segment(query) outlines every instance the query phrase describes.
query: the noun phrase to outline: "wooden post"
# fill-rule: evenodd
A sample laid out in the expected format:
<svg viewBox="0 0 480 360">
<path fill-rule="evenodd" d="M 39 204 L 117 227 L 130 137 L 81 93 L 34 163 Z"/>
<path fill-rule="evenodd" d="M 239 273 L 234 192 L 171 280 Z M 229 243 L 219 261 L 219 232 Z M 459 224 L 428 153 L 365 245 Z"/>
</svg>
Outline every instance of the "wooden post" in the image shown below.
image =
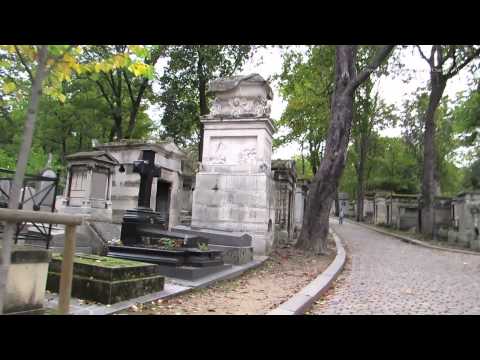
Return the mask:
<svg viewBox="0 0 480 360">
<path fill-rule="evenodd" d="M 75 237 L 76 225 L 67 225 L 65 232 L 65 239 L 63 256 L 61 268 L 60 287 L 59 293 L 59 297 L 58 310 L 61 315 L 65 315 L 69 313 L 69 306 L 72 286 L 73 272 L 73 266 L 75 247 L 75 243 L 76 239 Z"/>
</svg>

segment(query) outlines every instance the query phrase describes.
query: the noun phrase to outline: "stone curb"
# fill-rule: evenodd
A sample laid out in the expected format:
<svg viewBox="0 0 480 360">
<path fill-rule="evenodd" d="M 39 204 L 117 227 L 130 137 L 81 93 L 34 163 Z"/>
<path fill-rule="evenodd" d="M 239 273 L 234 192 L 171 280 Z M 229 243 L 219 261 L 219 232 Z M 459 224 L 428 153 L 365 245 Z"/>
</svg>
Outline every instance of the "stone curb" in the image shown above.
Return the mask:
<svg viewBox="0 0 480 360">
<path fill-rule="evenodd" d="M 368 225 L 355 221 L 348 219 L 343 219 L 348 222 L 377 232 L 386 235 L 397 238 L 405 242 L 425 247 L 437 250 L 443 251 L 460 253 L 480 256 L 480 252 L 475 252 L 466 250 L 456 249 L 438 246 L 432 245 L 420 240 L 415 239 L 405 236 L 394 233 L 384 230 Z"/>
<path fill-rule="evenodd" d="M 336 256 L 332 263 L 328 266 L 326 270 L 322 273 L 299 292 L 276 308 L 265 315 L 302 315 L 312 306 L 314 302 L 326 292 L 334 281 L 342 271 L 346 261 L 346 253 L 340 239 L 331 228 L 330 231 L 335 241 L 337 252 Z"/>
</svg>

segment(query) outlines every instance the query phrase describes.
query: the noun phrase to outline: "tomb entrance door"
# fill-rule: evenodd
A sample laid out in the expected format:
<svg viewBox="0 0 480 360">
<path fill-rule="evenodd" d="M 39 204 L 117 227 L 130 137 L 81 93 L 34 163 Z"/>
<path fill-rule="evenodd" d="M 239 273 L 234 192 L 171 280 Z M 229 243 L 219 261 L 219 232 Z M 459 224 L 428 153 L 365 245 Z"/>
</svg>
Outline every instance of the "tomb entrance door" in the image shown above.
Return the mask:
<svg viewBox="0 0 480 360">
<path fill-rule="evenodd" d="M 170 203 L 171 193 L 171 183 L 166 181 L 158 180 L 157 186 L 156 201 L 156 209 L 155 211 L 161 214 L 162 218 L 164 218 L 166 222 L 165 222 L 168 226 L 169 220 Z"/>
</svg>

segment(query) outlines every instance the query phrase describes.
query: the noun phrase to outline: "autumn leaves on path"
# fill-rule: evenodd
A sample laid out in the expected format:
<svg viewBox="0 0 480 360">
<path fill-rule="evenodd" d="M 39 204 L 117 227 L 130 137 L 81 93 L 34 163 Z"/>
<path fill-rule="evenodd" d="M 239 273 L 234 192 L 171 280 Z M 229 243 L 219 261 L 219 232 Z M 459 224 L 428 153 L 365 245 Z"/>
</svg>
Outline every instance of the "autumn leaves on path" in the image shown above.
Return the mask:
<svg viewBox="0 0 480 360">
<path fill-rule="evenodd" d="M 278 249 L 272 253 L 270 258 L 259 268 L 249 271 L 237 279 L 224 281 L 210 287 L 193 291 L 180 296 L 147 304 L 143 306 L 137 305 L 121 313 L 124 314 L 163 315 L 207 314 L 244 315 L 264 314 L 278 306 L 299 291 L 323 271 L 325 270 L 335 257 L 335 246 L 332 239 L 329 243 L 328 255 L 322 256 L 316 256 L 291 248 Z"/>
</svg>

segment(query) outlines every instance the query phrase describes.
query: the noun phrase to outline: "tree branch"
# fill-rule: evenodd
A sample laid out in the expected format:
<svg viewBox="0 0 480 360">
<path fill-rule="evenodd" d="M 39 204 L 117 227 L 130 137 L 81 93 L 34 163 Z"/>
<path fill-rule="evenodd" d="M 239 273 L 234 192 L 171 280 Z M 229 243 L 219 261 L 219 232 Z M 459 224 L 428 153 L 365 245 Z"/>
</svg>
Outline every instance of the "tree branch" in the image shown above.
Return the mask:
<svg viewBox="0 0 480 360">
<path fill-rule="evenodd" d="M 395 46 L 396 45 L 385 45 L 379 50 L 375 56 L 372 61 L 363 71 L 358 74 L 355 79 L 351 82 L 347 88 L 347 92 L 352 92 L 362 83 L 369 77 L 371 73 L 377 69 L 381 64 L 389 55 Z"/>
<path fill-rule="evenodd" d="M 431 60 L 426 57 L 420 47 L 420 45 L 418 45 L 416 46 L 419 51 L 420 54 L 425 61 L 431 66 L 432 64 L 431 65 Z M 433 45 L 432 48 L 433 50 Z"/>
<path fill-rule="evenodd" d="M 103 86 L 100 81 L 97 80 L 96 82 L 103 96 L 109 105 L 112 111 L 113 109 L 114 111 L 114 106 L 112 102 L 110 100 Z"/>
<path fill-rule="evenodd" d="M 123 76 L 124 74 L 125 82 L 126 82 L 129 95 L 132 105 L 135 103 L 135 97 L 134 97 L 130 82 L 130 80 L 128 78 L 127 74 L 125 70 L 122 70 Z"/>
<path fill-rule="evenodd" d="M 455 68 L 451 67 L 450 68 L 446 75 L 447 80 L 448 79 L 454 76 L 462 69 L 467 65 L 476 57 L 480 55 L 480 48 L 479 48 L 475 50 L 462 62 L 462 63 Z"/>
<path fill-rule="evenodd" d="M 17 45 L 14 45 L 15 49 L 16 52 L 20 60 L 20 61 L 27 72 L 31 81 L 33 82 L 34 77 L 32 72 L 28 65 L 27 65 L 25 60 L 21 53 L 19 47 L 18 49 Z"/>
</svg>

